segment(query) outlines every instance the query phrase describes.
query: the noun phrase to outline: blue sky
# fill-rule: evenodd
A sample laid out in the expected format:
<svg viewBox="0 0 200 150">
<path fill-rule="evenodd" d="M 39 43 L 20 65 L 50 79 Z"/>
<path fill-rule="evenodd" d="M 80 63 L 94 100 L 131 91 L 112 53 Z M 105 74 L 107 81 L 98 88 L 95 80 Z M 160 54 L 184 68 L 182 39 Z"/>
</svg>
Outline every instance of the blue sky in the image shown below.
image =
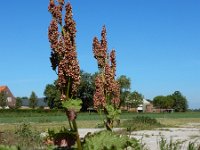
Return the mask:
<svg viewBox="0 0 200 150">
<path fill-rule="evenodd" d="M 177 90 L 181 91 L 184 96 L 188 99 L 190 108 L 200 108 L 200 18 L 200 1 L 196 0 L 123 0 L 125 1 L 117 0 L 70 0 L 73 8 L 74 18 L 77 24 L 77 36 L 76 40 L 78 57 L 81 69 L 87 72 L 94 73 L 97 69 L 96 61 L 93 57 L 92 48 L 92 41 L 94 36 L 100 37 L 101 28 L 105 24 L 107 29 L 109 49 L 116 48 L 117 56 L 117 76 L 124 75 L 130 78 L 132 83 L 131 90 L 136 90 L 143 94 L 146 98 L 151 99 L 158 95 L 166 95 L 171 94 Z M 47 36 L 47 31 L 51 17 L 47 10 L 49 0 L 19 0 L 21 1 L 12 0 L 10 1 L 2 1 L 0 7 L 0 85 L 8 85 L 15 96 L 30 96 L 31 91 L 35 91 L 39 97 L 43 96 L 43 92 L 47 83 L 51 83 L 56 79 L 56 75 L 51 69 L 49 60 L 50 52 L 50 48 Z"/>
</svg>

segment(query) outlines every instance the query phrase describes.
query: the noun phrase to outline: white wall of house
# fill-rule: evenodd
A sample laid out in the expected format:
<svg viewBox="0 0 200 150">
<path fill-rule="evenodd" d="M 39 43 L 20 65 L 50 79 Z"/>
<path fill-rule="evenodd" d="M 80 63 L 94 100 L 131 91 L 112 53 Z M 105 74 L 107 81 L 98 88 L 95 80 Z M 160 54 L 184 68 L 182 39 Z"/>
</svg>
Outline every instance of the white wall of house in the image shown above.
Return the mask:
<svg viewBox="0 0 200 150">
<path fill-rule="evenodd" d="M 146 110 L 146 106 L 151 103 L 145 99 L 143 99 L 143 104 L 139 105 L 139 107 L 137 107 L 137 111 L 140 112 L 142 111 L 143 112 L 147 111 Z"/>
</svg>

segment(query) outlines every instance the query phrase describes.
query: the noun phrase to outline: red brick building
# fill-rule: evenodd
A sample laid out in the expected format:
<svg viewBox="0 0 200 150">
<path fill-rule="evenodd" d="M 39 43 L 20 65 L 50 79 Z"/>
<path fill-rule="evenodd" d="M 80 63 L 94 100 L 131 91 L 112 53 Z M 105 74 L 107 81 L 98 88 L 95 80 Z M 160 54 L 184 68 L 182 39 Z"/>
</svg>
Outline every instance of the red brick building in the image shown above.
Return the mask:
<svg viewBox="0 0 200 150">
<path fill-rule="evenodd" d="M 15 107 L 16 103 L 16 99 L 15 98 L 8 87 L 6 86 L 0 86 L 0 93 L 3 92 L 4 92 L 7 98 L 7 102 L 6 103 L 8 104 L 5 104 L 9 107 Z"/>
</svg>

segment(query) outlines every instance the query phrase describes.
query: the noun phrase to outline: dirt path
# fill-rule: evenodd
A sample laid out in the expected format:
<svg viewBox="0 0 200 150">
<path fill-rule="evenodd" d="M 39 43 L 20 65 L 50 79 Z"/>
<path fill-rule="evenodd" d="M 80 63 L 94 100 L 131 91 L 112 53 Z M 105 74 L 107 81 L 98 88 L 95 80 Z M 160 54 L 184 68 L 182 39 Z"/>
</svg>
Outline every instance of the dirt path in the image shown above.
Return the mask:
<svg viewBox="0 0 200 150">
<path fill-rule="evenodd" d="M 195 142 L 196 144 L 200 144 L 200 123 L 189 123 L 191 124 L 187 124 L 178 128 L 165 128 L 153 130 L 151 130 L 135 131 L 130 133 L 130 137 L 133 137 L 139 140 L 143 143 L 144 143 L 146 148 L 150 150 L 159 150 L 159 141 L 161 140 L 161 136 L 162 137 L 167 140 L 167 144 L 168 142 L 169 144 L 171 139 L 173 142 L 174 143 L 179 141 L 181 143 L 180 146 L 180 150 L 187 150 L 187 149 L 189 142 Z M 79 129 L 80 138 L 81 137 L 83 137 L 89 132 L 93 133 L 96 132 L 103 130 L 104 129 L 97 129 L 91 128 L 89 129 Z"/>
<path fill-rule="evenodd" d="M 193 142 L 198 143 L 200 144 L 200 129 L 194 128 L 164 128 L 166 129 L 148 130 L 140 131 L 136 131 L 131 133 L 131 137 L 133 137 L 139 140 L 147 146 L 145 147 L 151 150 L 159 150 L 159 141 L 161 140 L 161 136 L 162 137 L 167 140 L 167 143 L 170 143 L 170 139 L 171 141 L 172 139 L 173 143 L 178 142 L 182 143 L 180 144 L 181 150 L 187 150 L 187 149 L 189 142 Z"/>
</svg>

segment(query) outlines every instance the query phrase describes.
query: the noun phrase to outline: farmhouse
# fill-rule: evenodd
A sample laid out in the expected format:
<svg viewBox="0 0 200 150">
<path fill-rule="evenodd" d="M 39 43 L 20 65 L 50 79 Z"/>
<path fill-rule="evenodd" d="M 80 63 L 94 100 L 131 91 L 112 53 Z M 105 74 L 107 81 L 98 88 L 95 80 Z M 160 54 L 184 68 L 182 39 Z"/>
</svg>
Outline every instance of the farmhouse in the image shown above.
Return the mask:
<svg viewBox="0 0 200 150">
<path fill-rule="evenodd" d="M 150 113 L 154 112 L 154 108 L 151 100 L 143 99 L 141 104 L 137 107 L 131 107 L 131 105 L 121 106 L 121 108 L 120 109 L 125 111 L 134 112 L 143 112 Z"/>
<path fill-rule="evenodd" d="M 138 108 L 137 106 L 137 112 L 153 112 L 153 104 L 149 101 L 145 99 L 143 99 L 143 103 L 140 105 L 139 106 Z"/>
<path fill-rule="evenodd" d="M 8 87 L 6 86 L 0 86 L 0 93 L 4 92 L 7 98 L 6 105 L 6 107 L 15 107 L 16 103 L 16 99 L 15 98 Z"/>
</svg>

